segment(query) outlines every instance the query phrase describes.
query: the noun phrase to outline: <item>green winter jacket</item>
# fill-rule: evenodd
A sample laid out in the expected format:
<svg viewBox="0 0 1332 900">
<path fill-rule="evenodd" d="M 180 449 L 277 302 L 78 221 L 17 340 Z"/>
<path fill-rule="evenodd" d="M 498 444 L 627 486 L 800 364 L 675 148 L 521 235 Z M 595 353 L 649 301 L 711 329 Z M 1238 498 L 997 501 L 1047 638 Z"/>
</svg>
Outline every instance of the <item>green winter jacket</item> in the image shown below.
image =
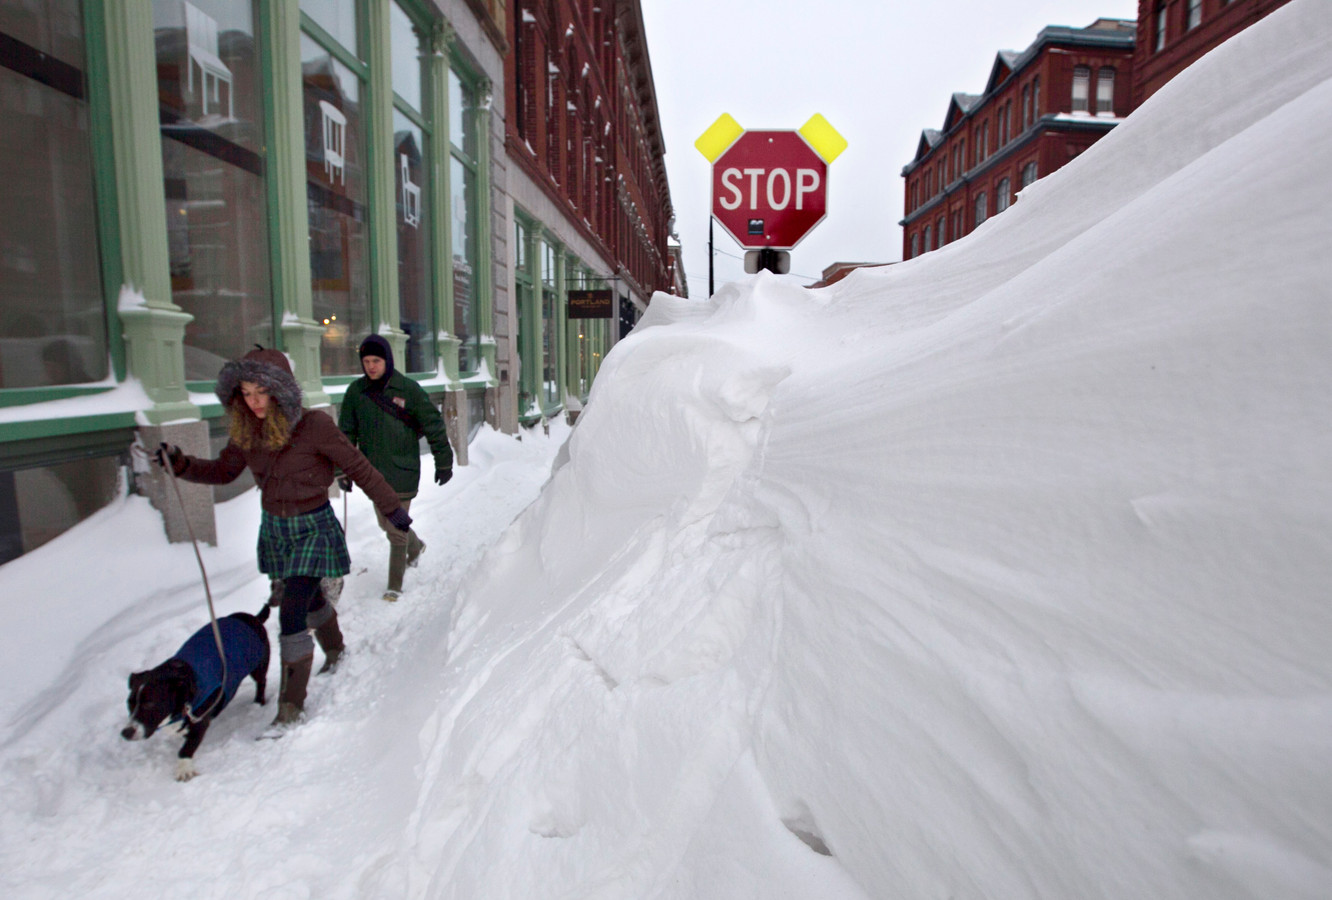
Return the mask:
<svg viewBox="0 0 1332 900">
<path fill-rule="evenodd" d="M 413 417 L 417 430 L 382 408 L 366 393 L 371 380 L 364 376 L 351 383 L 346 390 L 339 417 L 339 428 L 404 499 L 414 497 L 418 491 L 420 475 L 419 437 L 427 438 L 437 470 L 452 470 L 453 457 L 442 416 L 423 389 L 413 380 L 395 370 L 389 375 L 383 391 L 385 397 Z"/>
</svg>

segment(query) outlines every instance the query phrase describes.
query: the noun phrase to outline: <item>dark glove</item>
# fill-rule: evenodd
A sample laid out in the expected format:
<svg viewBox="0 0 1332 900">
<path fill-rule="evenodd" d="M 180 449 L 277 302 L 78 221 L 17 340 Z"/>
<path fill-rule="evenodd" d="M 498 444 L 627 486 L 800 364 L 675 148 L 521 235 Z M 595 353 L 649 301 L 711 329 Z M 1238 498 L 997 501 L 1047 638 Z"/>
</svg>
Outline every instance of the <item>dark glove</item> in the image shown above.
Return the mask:
<svg viewBox="0 0 1332 900">
<path fill-rule="evenodd" d="M 353 486 L 353 482 L 349 475 L 342 475 L 336 479 L 339 487 L 344 493 L 348 493 L 352 492 Z"/>
<path fill-rule="evenodd" d="M 386 516 L 387 521 L 400 531 L 408 531 L 413 521 L 405 509 L 399 507 L 390 514 Z"/>
<path fill-rule="evenodd" d="M 452 468 L 437 468 L 435 474 L 435 483 L 442 486 L 450 480 L 452 476 Z"/>
<path fill-rule="evenodd" d="M 169 467 L 173 474 L 178 475 L 185 469 L 186 465 L 183 453 L 178 446 L 168 444 L 163 441 L 154 453 L 154 462 L 165 469 Z"/>
</svg>

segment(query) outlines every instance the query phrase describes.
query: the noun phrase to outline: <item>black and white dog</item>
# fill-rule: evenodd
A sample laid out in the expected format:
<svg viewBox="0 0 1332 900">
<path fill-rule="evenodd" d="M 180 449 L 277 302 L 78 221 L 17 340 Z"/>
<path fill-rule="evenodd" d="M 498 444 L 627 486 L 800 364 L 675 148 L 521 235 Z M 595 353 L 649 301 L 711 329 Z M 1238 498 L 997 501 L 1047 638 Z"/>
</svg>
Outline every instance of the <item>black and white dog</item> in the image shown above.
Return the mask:
<svg viewBox="0 0 1332 900">
<path fill-rule="evenodd" d="M 128 679 L 129 693 L 127 702 L 130 718 L 120 735 L 130 741 L 148 739 L 165 721 L 183 724 L 187 736 L 178 756 L 176 779 L 185 782 L 198 774 L 192 757 L 200 745 L 213 718 L 229 704 L 245 677 L 252 677 L 257 685 L 256 702 L 264 705 L 267 673 L 270 660 L 270 643 L 264 624 L 270 614 L 267 603 L 257 615 L 235 613 L 219 619 L 217 623 L 225 653 L 225 668 L 218 653 L 217 641 L 211 623 L 199 629 L 170 659 L 150 670 L 131 674 Z"/>
</svg>

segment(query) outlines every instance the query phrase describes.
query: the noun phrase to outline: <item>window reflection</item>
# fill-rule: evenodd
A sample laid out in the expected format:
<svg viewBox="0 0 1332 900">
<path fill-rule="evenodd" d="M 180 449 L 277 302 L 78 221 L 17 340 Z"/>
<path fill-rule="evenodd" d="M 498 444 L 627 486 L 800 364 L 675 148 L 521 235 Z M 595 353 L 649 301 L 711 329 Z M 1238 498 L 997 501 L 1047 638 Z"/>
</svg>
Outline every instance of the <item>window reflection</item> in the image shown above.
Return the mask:
<svg viewBox="0 0 1332 900">
<path fill-rule="evenodd" d="M 359 58 L 358 32 L 355 0 L 300 0 L 300 10 L 305 13 L 336 42 Z"/>
<path fill-rule="evenodd" d="M 309 219 L 313 314 L 316 322 L 324 327 L 321 351 L 321 370 L 323 375 L 360 374 L 358 351 L 359 342 L 374 330 L 370 318 L 366 178 L 359 78 L 307 35 L 302 35 L 302 69 L 306 148 L 307 202 Z"/>
<path fill-rule="evenodd" d="M 426 207 L 429 191 L 421 131 L 401 113 L 395 111 L 395 141 L 399 294 L 400 327 L 407 335 L 407 358 L 402 363 L 406 371 L 420 372 L 435 369 L 435 315 L 431 296 L 430 239 L 429 216 Z"/>
<path fill-rule="evenodd" d="M 451 69 L 449 73 L 449 138 L 453 149 L 450 170 L 450 204 L 454 302 L 453 330 L 455 336 L 460 339 L 459 364 L 461 372 L 474 372 L 480 368 L 480 350 L 475 322 L 476 310 L 475 278 L 478 262 L 478 245 L 476 231 L 478 192 L 476 165 L 475 90 L 461 79 L 457 72 Z"/>
<path fill-rule="evenodd" d="M 6 48 L 0 59 L 0 166 L 6 175 L 4 189 L 0 191 L 0 388 L 51 386 L 103 380 L 109 374 L 106 309 L 101 283 L 85 85 L 81 8 L 77 0 L 53 0 L 40 4 L 0 3 L 0 33 Z"/>
<path fill-rule="evenodd" d="M 156 0 L 153 5 L 172 301 L 194 317 L 185 332 L 185 368 L 187 380 L 212 380 L 225 360 L 238 356 L 257 343 L 272 347 L 274 339 L 267 225 L 262 97 L 254 25 L 254 3 L 223 0 Z"/>
<path fill-rule="evenodd" d="M 451 229 L 453 280 L 453 334 L 460 340 L 459 359 L 460 371 L 471 372 L 478 370 L 480 362 L 475 330 L 472 325 L 475 296 L 475 263 L 476 257 L 475 218 L 471 212 L 475 208 L 476 196 L 475 173 L 455 156 L 451 163 L 450 191 L 451 195 Z"/>
</svg>

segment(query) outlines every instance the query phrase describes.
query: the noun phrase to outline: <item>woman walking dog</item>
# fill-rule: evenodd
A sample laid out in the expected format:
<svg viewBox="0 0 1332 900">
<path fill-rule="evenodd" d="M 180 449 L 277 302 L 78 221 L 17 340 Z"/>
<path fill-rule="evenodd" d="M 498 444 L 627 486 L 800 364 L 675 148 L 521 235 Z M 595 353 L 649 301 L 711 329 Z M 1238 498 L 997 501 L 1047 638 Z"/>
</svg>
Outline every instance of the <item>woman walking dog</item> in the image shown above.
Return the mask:
<svg viewBox="0 0 1332 900">
<path fill-rule="evenodd" d="M 343 532 L 328 500 L 328 489 L 339 469 L 361 487 L 386 519 L 405 532 L 412 522 L 391 486 L 321 410 L 302 410 L 302 393 L 284 353 L 270 349 L 257 349 L 221 368 L 215 392 L 230 415 L 230 440 L 215 461 L 185 455 L 178 447 L 161 444 L 155 460 L 184 480 L 207 484 L 229 484 L 248 466 L 261 490 L 262 511 L 258 543 L 259 571 L 283 580 L 285 588 L 280 607 L 280 657 L 282 672 L 276 726 L 300 721 L 312 667 L 315 638 L 326 656 L 322 671 L 332 671 L 345 648 L 334 607 L 319 594 L 320 579 L 348 574 L 351 565 Z"/>
</svg>

